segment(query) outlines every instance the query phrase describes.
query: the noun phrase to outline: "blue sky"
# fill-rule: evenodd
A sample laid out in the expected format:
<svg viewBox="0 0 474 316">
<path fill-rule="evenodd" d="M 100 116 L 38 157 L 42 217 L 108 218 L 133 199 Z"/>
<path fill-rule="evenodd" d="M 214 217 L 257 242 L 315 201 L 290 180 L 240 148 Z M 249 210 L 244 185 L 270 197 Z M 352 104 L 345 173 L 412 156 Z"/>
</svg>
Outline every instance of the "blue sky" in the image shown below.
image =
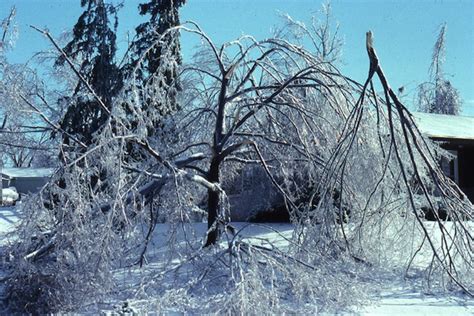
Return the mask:
<svg viewBox="0 0 474 316">
<path fill-rule="evenodd" d="M 451 82 L 460 92 L 464 101 L 463 114 L 474 116 L 474 0 L 469 0 L 332 0 L 333 18 L 340 23 L 340 31 L 345 43 L 343 50 L 343 72 L 353 78 L 360 81 L 364 80 L 367 73 L 368 62 L 365 50 L 365 32 L 370 29 L 375 35 L 375 45 L 384 69 L 393 87 L 405 86 L 408 92 L 413 91 L 417 84 L 427 80 L 431 54 L 440 24 L 446 22 L 448 26 L 447 37 L 447 57 L 445 68 Z M 293 18 L 307 22 L 313 13 L 321 8 L 321 0 L 189 0 L 181 13 L 181 21 L 192 20 L 196 22 L 218 43 L 233 39 L 243 34 L 250 34 L 259 39 L 268 37 L 272 28 L 279 22 L 278 13 L 289 13 Z M 17 22 L 20 32 L 16 47 L 9 55 L 10 62 L 25 62 L 36 52 L 48 47 L 46 40 L 27 26 L 31 24 L 48 28 L 54 36 L 58 36 L 73 26 L 81 12 L 78 0 L 0 0 L 0 16 L 5 16 L 12 5 L 17 7 Z M 119 43 L 124 47 L 127 42 L 127 30 L 133 37 L 133 29 L 140 21 L 137 11 L 138 0 L 125 0 L 125 5 L 120 14 Z M 185 36 L 182 43 L 184 58 L 188 59 L 196 42 Z M 408 97 L 404 100 L 406 104 L 411 104 L 412 98 Z"/>
</svg>

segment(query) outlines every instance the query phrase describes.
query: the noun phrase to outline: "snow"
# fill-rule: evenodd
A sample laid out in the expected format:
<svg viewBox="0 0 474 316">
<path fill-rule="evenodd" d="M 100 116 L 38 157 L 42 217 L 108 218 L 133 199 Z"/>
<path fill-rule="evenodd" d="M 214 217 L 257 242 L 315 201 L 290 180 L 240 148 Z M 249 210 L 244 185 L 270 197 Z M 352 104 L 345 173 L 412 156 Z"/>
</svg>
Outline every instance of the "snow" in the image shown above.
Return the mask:
<svg viewBox="0 0 474 316">
<path fill-rule="evenodd" d="M 474 315 L 474 301 L 469 301 L 464 297 L 450 296 L 446 294 L 431 295 L 419 292 L 419 278 L 405 279 L 400 279 L 399 275 L 393 274 L 388 274 L 383 277 L 382 285 L 374 280 L 374 293 L 369 297 L 372 301 L 357 311 L 357 315 L 373 316 L 378 315 L 402 315 L 406 316 L 413 315 Z M 269 241 L 277 249 L 283 249 L 287 246 L 293 232 L 292 224 L 253 224 L 238 222 L 232 224 L 242 237 L 242 239 L 255 245 L 267 246 Z M 149 255 L 153 262 L 149 262 L 149 268 L 161 266 L 166 258 L 166 242 L 169 228 L 167 224 L 158 224 L 156 228 L 157 233 L 153 241 Z M 206 231 L 207 223 L 192 224 L 195 235 L 185 237 L 181 236 L 177 237 L 178 241 L 186 239 L 186 243 L 199 244 Z M 133 272 L 129 270 L 120 272 L 119 279 L 125 284 L 130 285 L 130 275 L 139 273 L 142 279 L 150 279 L 149 275 L 142 270 Z M 353 313 L 343 313 L 340 315 L 353 315 Z M 129 304 L 134 305 L 132 301 L 128 300 Z M 108 310 L 107 315 L 113 311 Z M 328 313 L 322 313 L 326 315 L 333 315 Z M 171 313 L 178 311 L 167 311 Z M 221 242 L 225 242 L 225 237 Z"/>
<path fill-rule="evenodd" d="M 415 112 L 412 114 L 416 122 L 418 127 L 422 133 L 429 137 L 436 138 L 463 139 L 466 140 L 474 140 L 474 117 L 447 115 Z"/>
<path fill-rule="evenodd" d="M 383 315 L 387 316 L 392 315 L 396 316 L 401 315 L 408 316 L 412 315 L 417 316 L 427 315 L 426 316 L 470 315 L 474 314 L 474 302 L 456 301 L 455 299 L 442 297 L 425 297 L 416 293 L 393 292 L 383 296 L 378 304 L 369 306 L 360 314 L 370 316 Z"/>
<path fill-rule="evenodd" d="M 15 226 L 18 222 L 19 218 L 18 213 L 15 206 L 0 206 L 0 280 L 7 276 L 6 272 L 3 268 L 7 257 L 4 252 L 4 248 L 8 245 L 11 240 L 8 234 L 14 231 Z M 0 282 L 0 297 L 3 297 L 3 293 L 5 288 L 5 284 Z M 0 313 L 2 313 L 1 305 L 2 305 L 0 300 Z"/>
<path fill-rule="evenodd" d="M 464 298 L 442 295 L 434 296 L 420 293 L 415 289 L 417 280 L 402 280 L 387 275 L 383 282 L 382 290 L 378 293 L 374 292 L 373 297 L 374 303 L 369 303 L 355 313 L 367 316 L 383 315 L 387 316 L 392 315 L 428 315 L 432 316 L 451 315 L 474 315 L 474 300 L 469 301 Z M 281 249 L 285 246 L 287 239 L 291 237 L 293 229 L 291 224 L 264 224 L 232 223 L 236 230 L 240 230 L 248 241 L 252 240 L 256 244 L 265 244 L 268 240 Z M 14 230 L 19 220 L 19 214 L 15 206 L 0 207 L 0 246 L 4 246 L 8 243 L 5 235 Z M 158 224 L 154 241 L 155 245 L 151 249 L 155 249 L 153 257 L 166 261 L 166 253 L 164 245 L 166 243 L 168 224 Z M 196 234 L 187 238 L 199 243 L 206 230 L 206 223 L 197 223 L 192 224 Z M 129 277 L 134 274 L 129 270 L 120 272 L 117 278 L 124 278 L 123 282 L 134 282 Z M 107 315 L 116 312 L 116 306 L 102 309 L 102 313 Z M 342 315 L 353 315 L 354 313 L 342 313 Z M 129 301 L 130 305 L 134 305 L 134 300 Z M 0 247 L 0 256 L 3 257 L 2 251 Z M 0 270 L 0 277 L 4 275 Z M 374 288 L 381 285 L 374 284 Z M 151 265 L 162 263 L 156 262 Z"/>
<path fill-rule="evenodd" d="M 3 168 L 1 171 L 2 174 L 9 177 L 10 178 L 23 178 L 36 177 L 40 178 L 49 177 L 54 173 L 55 169 L 53 168 Z"/>
<path fill-rule="evenodd" d="M 5 245 L 6 241 L 6 235 L 14 230 L 15 226 L 18 222 L 19 218 L 19 215 L 15 206 L 5 206 L 1 207 L 0 205 L 0 245 Z"/>
</svg>

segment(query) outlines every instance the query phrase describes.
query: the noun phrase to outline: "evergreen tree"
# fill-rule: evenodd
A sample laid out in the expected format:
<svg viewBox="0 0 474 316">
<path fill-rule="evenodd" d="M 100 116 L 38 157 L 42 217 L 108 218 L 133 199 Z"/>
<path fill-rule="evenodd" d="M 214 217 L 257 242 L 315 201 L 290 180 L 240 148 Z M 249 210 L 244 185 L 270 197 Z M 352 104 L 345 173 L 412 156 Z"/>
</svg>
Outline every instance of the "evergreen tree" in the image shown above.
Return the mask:
<svg viewBox="0 0 474 316">
<path fill-rule="evenodd" d="M 177 92 L 181 89 L 177 77 L 177 73 L 182 60 L 180 53 L 180 47 L 179 32 L 169 30 L 180 24 L 179 17 L 179 8 L 185 4 L 185 0 L 153 0 L 139 5 L 139 13 L 142 15 L 150 15 L 149 20 L 139 25 L 136 29 L 136 38 L 132 47 L 132 60 L 129 66 L 134 69 L 133 75 L 142 83 L 141 91 L 145 111 L 153 118 L 153 129 L 159 128 L 160 120 L 162 116 L 176 111 L 179 107 L 177 100 Z M 153 130 L 150 130 L 149 135 L 155 134 Z M 163 103 L 163 97 L 167 99 Z"/>
<path fill-rule="evenodd" d="M 79 71 L 83 78 L 88 82 L 107 110 L 88 92 L 83 82 L 79 81 L 72 96 L 66 98 L 71 103 L 61 123 L 61 127 L 70 134 L 76 136 L 87 145 L 92 142 L 93 135 L 107 120 L 113 97 L 118 93 L 122 86 L 121 72 L 115 63 L 116 45 L 116 31 L 118 23 L 117 14 L 119 7 L 111 4 L 107 4 L 102 0 L 81 0 L 81 6 L 85 9 L 74 27 L 72 40 L 64 47 L 64 51 L 68 57 L 79 64 Z M 56 60 L 56 65 L 63 65 L 66 61 L 63 55 Z M 69 146 L 69 139 L 65 136 L 64 144 Z"/>
</svg>

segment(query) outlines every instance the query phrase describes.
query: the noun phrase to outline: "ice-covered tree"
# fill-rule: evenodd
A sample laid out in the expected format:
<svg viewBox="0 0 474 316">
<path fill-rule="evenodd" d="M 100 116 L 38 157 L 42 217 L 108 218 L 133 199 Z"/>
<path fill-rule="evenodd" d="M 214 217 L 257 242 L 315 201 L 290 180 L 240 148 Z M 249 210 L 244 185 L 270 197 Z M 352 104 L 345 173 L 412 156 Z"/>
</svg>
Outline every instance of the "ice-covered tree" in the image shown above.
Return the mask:
<svg viewBox="0 0 474 316">
<path fill-rule="evenodd" d="M 184 65 L 180 75 L 184 88 L 178 95 L 182 105 L 174 115 L 161 121 L 160 137 L 150 137 L 146 128 L 155 124 L 143 107 L 141 86 L 131 79 L 111 107 L 111 117 L 97 134 L 90 147 L 67 165 L 63 176 L 67 190 L 53 181 L 43 192 L 23 205 L 25 218 L 18 232 L 23 242 L 12 247 L 8 291 L 11 306 L 31 312 L 71 310 L 106 299 L 110 293 L 120 293 L 122 299 L 134 298 L 148 310 L 168 311 L 173 308 L 199 313 L 249 313 L 254 314 L 286 312 L 314 313 L 324 309 L 337 310 L 360 299 L 364 281 L 376 271 L 396 271 L 406 275 L 422 275 L 424 283 L 442 289 L 459 289 L 472 296 L 473 237 L 466 221 L 473 220 L 472 206 L 463 193 L 438 169 L 435 148 L 418 131 L 409 112 L 389 86 L 374 48 L 372 34 L 367 32 L 368 74 L 364 83 L 359 83 L 345 76 L 330 62 L 317 53 L 286 38 L 275 38 L 259 41 L 248 35 L 219 46 L 193 22 L 164 32 L 158 42 L 178 29 L 197 35 L 205 47 L 196 55 L 195 63 Z M 237 229 L 229 222 L 229 203 L 225 182 L 242 176 L 245 164 L 260 167 L 284 200 L 292 219 L 293 235 L 282 236 L 285 246 L 268 239 L 252 239 L 244 234 L 248 226 Z M 452 221 L 450 226 L 438 216 L 433 226 L 423 220 L 422 206 L 445 210 Z M 190 222 L 195 211 L 207 214 L 207 231 L 199 233 Z M 174 98 L 156 89 L 153 96 L 165 106 L 174 104 Z M 165 65 L 174 60 L 173 48 L 163 44 L 161 50 Z M 102 170 L 107 174 L 91 191 L 89 175 Z M 159 233 L 166 235 L 166 247 L 153 248 L 155 235 Z M 127 146 L 131 143 L 142 149 L 143 157 L 130 157 Z M 429 253 L 430 262 L 417 262 L 421 253 Z M 375 94 L 374 80 L 381 82 L 382 95 Z M 46 206 L 44 196 L 54 195 L 55 203 Z M 120 279 L 124 274 L 137 276 L 136 282 Z M 157 71 L 157 80 L 166 80 L 166 71 Z M 159 220 L 167 221 L 167 226 L 156 226 Z"/>
<path fill-rule="evenodd" d="M 64 138 L 64 145 L 78 146 L 67 134 L 72 135 L 86 145 L 92 142 L 93 134 L 99 130 L 110 115 L 113 97 L 120 91 L 122 84 L 121 73 L 115 61 L 117 49 L 116 45 L 117 13 L 120 7 L 101 0 L 81 0 L 81 5 L 84 9 L 73 29 L 72 38 L 56 61 L 56 65 L 64 65 L 68 59 L 78 64 L 77 70 L 84 80 L 79 80 L 71 96 L 66 96 L 69 106 L 61 122 L 61 128 L 68 133 L 60 135 Z"/>
<path fill-rule="evenodd" d="M 128 62 L 122 67 L 126 77 L 134 81 L 135 86 L 140 86 L 139 90 L 143 105 L 143 109 L 153 118 L 153 125 L 147 129 L 150 136 L 156 133 L 155 129 L 160 128 L 161 118 L 166 115 L 175 112 L 179 107 L 177 96 L 180 86 L 178 78 L 179 67 L 182 62 L 179 32 L 171 30 L 180 24 L 179 15 L 179 9 L 185 4 L 186 0 L 152 0 L 139 5 L 139 13 L 143 16 L 148 16 L 148 20 L 135 28 L 136 34 L 129 51 Z M 173 102 L 163 102 L 159 96 L 166 94 L 167 99 Z"/>
<path fill-rule="evenodd" d="M 421 84 L 418 88 L 417 102 L 419 110 L 423 112 L 453 115 L 457 115 L 460 113 L 462 102 L 457 89 L 451 85 L 450 81 L 446 78 L 446 74 L 443 68 L 446 56 L 446 37 L 447 25 L 443 24 L 440 29 L 436 42 L 433 48 L 432 60 L 429 71 L 430 79 L 428 82 Z"/>
<path fill-rule="evenodd" d="M 332 13 L 332 9 L 330 1 L 326 1 L 322 6 L 318 13 L 312 16 L 309 24 L 293 19 L 289 14 L 283 14 L 282 18 L 284 22 L 282 26 L 276 28 L 274 32 L 275 37 L 286 38 L 297 44 L 303 45 L 315 55 L 320 57 L 322 60 L 336 64 L 338 63 L 342 53 L 343 44 L 343 40 L 339 33 L 339 26 L 338 22 L 334 20 Z"/>
<path fill-rule="evenodd" d="M 11 165 L 17 167 L 25 167 L 43 165 L 49 163 L 53 163 L 54 159 L 50 159 L 54 154 L 49 153 L 53 148 L 53 143 L 49 136 L 52 128 L 41 119 L 41 115 L 51 116 L 56 110 L 50 107 L 47 100 L 49 91 L 32 67 L 27 64 L 14 64 L 9 62 L 6 53 L 12 49 L 18 35 L 16 28 L 15 19 L 16 9 L 12 8 L 9 15 L 1 22 L 0 55 L 0 149 L 5 165 Z"/>
<path fill-rule="evenodd" d="M 170 33 L 163 37 L 161 36 L 172 28 L 180 25 L 179 13 L 179 9 L 185 4 L 185 0 L 172 1 L 166 0 L 153 0 L 139 5 L 139 11 L 140 15 L 149 15 L 149 21 L 140 24 L 136 29 L 136 38 L 133 43 L 133 53 L 135 57 L 135 63 L 139 62 L 137 58 L 143 58 L 141 70 L 146 72 L 142 75 L 149 77 L 161 69 L 163 65 L 160 61 L 162 54 L 163 46 L 169 47 L 175 57 L 176 61 L 175 67 L 181 63 L 180 47 L 179 38 L 179 34 Z M 177 74 L 177 68 L 168 68 L 166 78 L 168 81 L 168 85 L 173 81 Z M 160 45 L 156 45 L 160 41 L 167 43 Z"/>
</svg>

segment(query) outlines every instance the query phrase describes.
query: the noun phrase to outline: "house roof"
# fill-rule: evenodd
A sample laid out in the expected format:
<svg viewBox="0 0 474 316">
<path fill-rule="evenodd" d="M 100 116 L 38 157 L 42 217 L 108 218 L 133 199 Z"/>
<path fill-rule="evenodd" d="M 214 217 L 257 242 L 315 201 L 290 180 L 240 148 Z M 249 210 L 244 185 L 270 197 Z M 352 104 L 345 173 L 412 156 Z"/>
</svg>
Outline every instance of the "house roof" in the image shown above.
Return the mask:
<svg viewBox="0 0 474 316">
<path fill-rule="evenodd" d="M 8 177 L 9 178 L 42 178 L 49 177 L 54 173 L 55 169 L 53 168 L 5 168 L 1 169 L 1 174 Z"/>
<path fill-rule="evenodd" d="M 437 114 L 414 112 L 412 114 L 418 127 L 422 133 L 429 137 L 434 138 L 469 140 L 474 140 L 474 117 Z"/>
</svg>

